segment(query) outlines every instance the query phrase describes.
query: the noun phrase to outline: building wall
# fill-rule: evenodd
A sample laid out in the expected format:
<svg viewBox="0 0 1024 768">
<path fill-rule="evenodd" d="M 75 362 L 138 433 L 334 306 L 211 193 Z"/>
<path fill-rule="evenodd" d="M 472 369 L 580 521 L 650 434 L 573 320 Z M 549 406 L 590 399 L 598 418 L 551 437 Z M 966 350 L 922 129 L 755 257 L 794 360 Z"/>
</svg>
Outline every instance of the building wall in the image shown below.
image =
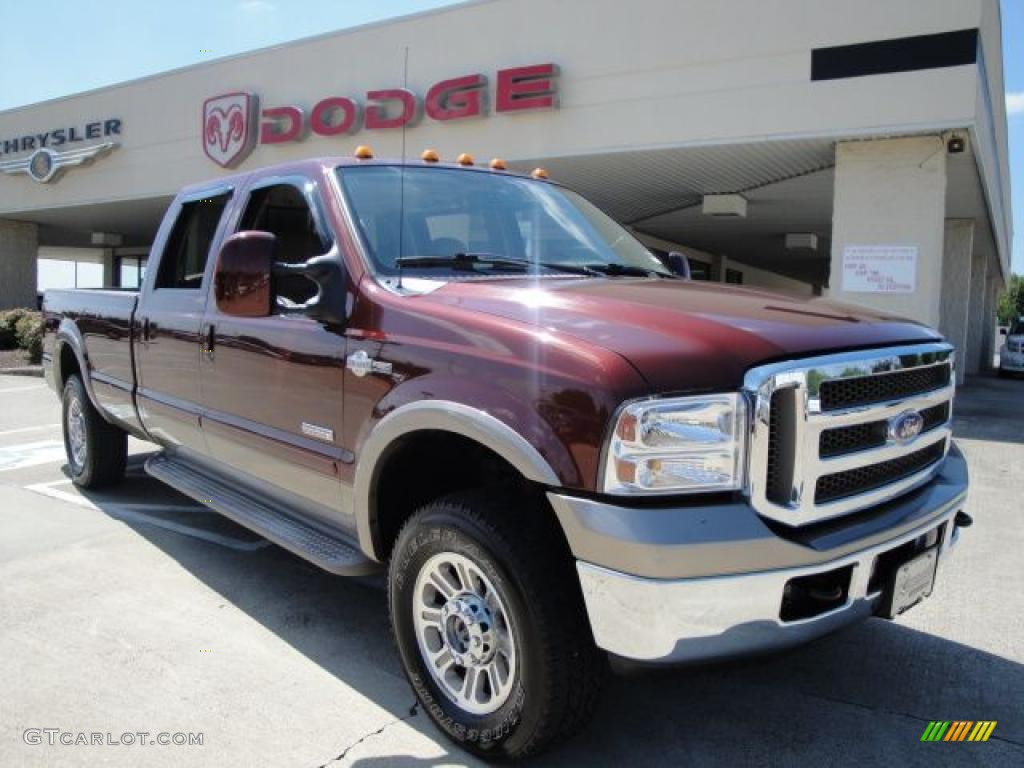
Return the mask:
<svg viewBox="0 0 1024 768">
<path fill-rule="evenodd" d="M 36 256 L 38 241 L 36 224 L 0 219 L 0 310 L 21 307 L 35 307 L 37 299 L 36 288 Z"/>
<path fill-rule="evenodd" d="M 837 298 L 917 320 L 932 327 L 940 327 L 941 314 L 946 178 L 946 147 L 941 137 L 934 135 L 883 140 L 842 142 L 837 146 L 833 221 L 831 277 L 828 294 Z M 892 246 L 916 248 L 915 284 L 912 292 L 884 293 L 855 290 L 844 279 L 844 260 L 847 249 L 858 246 Z M 965 259 L 960 267 L 969 271 L 969 259 Z"/>
<path fill-rule="evenodd" d="M 972 261 L 974 238 L 974 222 L 970 220 L 948 219 L 945 224 L 942 270 L 940 317 L 939 331 L 957 348 L 957 382 L 962 384 L 967 371 L 965 363 L 968 354 L 969 330 L 971 320 L 969 310 L 971 293 Z"/>
<path fill-rule="evenodd" d="M 409 48 L 408 87 L 421 94 L 438 80 L 480 71 L 492 80 L 499 68 L 546 62 L 560 65 L 559 110 L 441 123 L 425 119 L 407 133 L 409 148 L 436 147 L 446 157 L 465 150 L 479 157 L 536 158 L 702 143 L 725 143 L 811 135 L 859 135 L 927 126 L 966 125 L 975 118 L 978 71 L 973 65 L 876 77 L 810 82 L 811 48 L 978 26 L 985 0 L 876 0 L 796 0 L 783 4 L 761 0 L 632 0 L 626 13 L 618 0 L 491 0 L 322 36 L 53 101 L 0 113 L 0 140 L 112 117 L 122 119 L 121 147 L 89 169 L 75 169 L 53 185 L 36 184 L 26 177 L 1 178 L 0 213 L 172 194 L 179 186 L 223 173 L 201 151 L 201 108 L 205 98 L 240 89 L 257 91 L 265 107 L 294 103 L 307 109 L 324 96 L 345 95 L 363 100 L 368 89 L 402 86 L 405 49 Z M 311 136 L 304 142 L 257 147 L 243 167 L 254 167 L 310 155 L 348 153 L 356 142 L 371 143 L 381 156 L 401 153 L 402 132 L 382 130 L 337 138 Z"/>
</svg>

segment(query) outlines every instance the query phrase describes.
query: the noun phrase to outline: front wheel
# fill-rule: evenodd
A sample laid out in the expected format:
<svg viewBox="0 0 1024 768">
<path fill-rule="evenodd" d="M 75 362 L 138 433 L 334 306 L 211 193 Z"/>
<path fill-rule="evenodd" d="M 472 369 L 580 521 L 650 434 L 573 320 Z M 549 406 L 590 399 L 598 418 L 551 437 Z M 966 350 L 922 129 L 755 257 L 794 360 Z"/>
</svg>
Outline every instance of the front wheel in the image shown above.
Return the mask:
<svg viewBox="0 0 1024 768">
<path fill-rule="evenodd" d="M 389 603 L 393 628 L 403 665 L 421 705 L 439 727 L 460 746 L 484 757 L 516 758 L 532 755 L 570 734 L 589 719 L 598 702 L 607 667 L 606 659 L 594 645 L 571 557 L 540 511 L 509 502 L 495 493 L 479 492 L 454 495 L 422 507 L 404 526 L 395 545 L 389 572 Z"/>
<path fill-rule="evenodd" d="M 62 400 L 64 441 L 69 469 L 73 483 L 84 488 L 98 488 L 120 482 L 125 472 L 127 448 L 127 434 L 117 427 L 105 421 L 92 404 L 78 375 L 71 375 L 64 388 Z"/>
</svg>

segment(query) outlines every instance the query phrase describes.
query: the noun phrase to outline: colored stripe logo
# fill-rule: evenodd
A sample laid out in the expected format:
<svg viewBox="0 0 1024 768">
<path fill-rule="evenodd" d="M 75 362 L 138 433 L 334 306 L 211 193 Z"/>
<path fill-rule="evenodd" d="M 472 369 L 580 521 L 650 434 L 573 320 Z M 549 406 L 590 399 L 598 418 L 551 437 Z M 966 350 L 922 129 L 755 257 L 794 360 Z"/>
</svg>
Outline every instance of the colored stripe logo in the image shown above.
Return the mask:
<svg viewBox="0 0 1024 768">
<path fill-rule="evenodd" d="M 940 741 L 953 742 L 969 741 L 974 742 L 988 741 L 998 721 L 931 721 L 926 728 L 920 740 L 924 742 L 936 742 Z"/>
</svg>

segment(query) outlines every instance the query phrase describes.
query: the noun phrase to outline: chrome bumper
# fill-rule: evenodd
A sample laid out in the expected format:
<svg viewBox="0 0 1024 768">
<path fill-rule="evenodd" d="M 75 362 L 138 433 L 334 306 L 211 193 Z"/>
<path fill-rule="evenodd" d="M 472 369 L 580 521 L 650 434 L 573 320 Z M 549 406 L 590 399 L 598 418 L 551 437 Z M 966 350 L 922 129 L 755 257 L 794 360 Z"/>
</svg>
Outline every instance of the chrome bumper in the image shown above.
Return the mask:
<svg viewBox="0 0 1024 768">
<path fill-rule="evenodd" d="M 667 549 L 682 570 L 698 561 L 704 573 L 686 578 L 652 578 L 650 573 L 635 575 L 581 556 L 584 551 L 635 563 L 639 546 L 648 552 L 648 567 L 662 571 L 669 563 L 657 555 L 668 542 L 653 542 L 644 525 L 645 514 L 634 509 L 637 525 L 630 525 L 621 508 L 580 501 L 574 506 L 564 497 L 551 498 L 577 559 L 577 569 L 596 645 L 620 657 L 650 663 L 674 663 L 755 654 L 802 643 L 874 614 L 883 596 L 880 587 L 868 590 L 878 556 L 940 529 L 938 568 L 939 575 L 960 535 L 954 519 L 966 500 L 967 477 L 963 459 L 955 449 L 947 460 L 948 466 L 933 484 L 855 527 L 856 539 L 832 530 L 798 545 L 771 532 L 772 546 L 759 536 L 752 537 L 754 523 L 732 541 L 673 541 Z M 829 572 L 852 566 L 844 603 L 811 617 L 788 621 L 781 619 L 784 591 L 789 580 Z M 663 526 L 690 533 L 688 524 L 677 519 L 684 510 L 653 510 L 665 515 Z M 621 547 L 616 554 L 594 530 L 622 535 Z M 714 520 L 714 508 L 699 508 L 697 518 L 706 525 Z M 721 557 L 719 571 L 709 567 L 711 553 Z M 743 551 L 749 568 L 737 573 Z M 737 514 L 731 507 L 722 507 L 725 518 Z M 789 562 L 783 567 L 772 566 L 784 555 Z M 794 550 L 801 552 L 804 562 L 799 564 Z M 903 524 L 893 525 L 890 516 L 901 519 Z M 883 532 L 878 527 L 888 520 Z"/>
</svg>

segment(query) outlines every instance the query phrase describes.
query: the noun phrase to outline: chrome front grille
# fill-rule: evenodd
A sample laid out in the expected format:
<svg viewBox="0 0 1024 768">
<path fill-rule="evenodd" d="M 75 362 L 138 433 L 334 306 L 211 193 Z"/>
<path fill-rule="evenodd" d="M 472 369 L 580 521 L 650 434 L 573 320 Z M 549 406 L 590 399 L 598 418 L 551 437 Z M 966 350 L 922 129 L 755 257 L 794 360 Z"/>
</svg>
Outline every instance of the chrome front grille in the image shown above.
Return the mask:
<svg viewBox="0 0 1024 768">
<path fill-rule="evenodd" d="M 753 406 L 748 492 L 752 505 L 763 516 L 791 525 L 801 525 L 848 514 L 882 503 L 927 482 L 936 474 L 949 448 L 954 384 L 954 357 L 951 345 L 934 343 L 826 356 L 760 367 L 749 372 L 744 385 Z M 909 438 L 897 429 L 908 421 L 919 423 L 919 433 Z"/>
</svg>

